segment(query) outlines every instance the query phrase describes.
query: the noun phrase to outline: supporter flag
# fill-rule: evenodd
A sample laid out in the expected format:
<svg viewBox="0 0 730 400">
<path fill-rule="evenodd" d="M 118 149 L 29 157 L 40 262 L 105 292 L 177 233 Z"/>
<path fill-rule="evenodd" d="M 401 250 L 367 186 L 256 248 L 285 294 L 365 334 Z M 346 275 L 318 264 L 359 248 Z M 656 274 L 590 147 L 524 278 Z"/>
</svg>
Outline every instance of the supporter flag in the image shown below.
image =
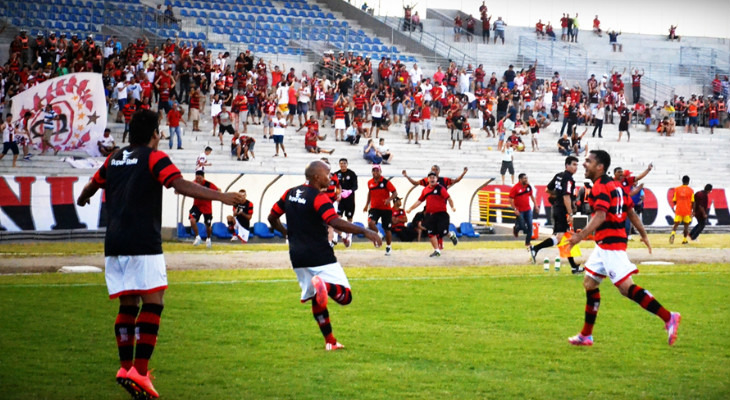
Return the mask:
<svg viewBox="0 0 730 400">
<path fill-rule="evenodd" d="M 580 257 L 582 254 L 580 249 L 579 244 L 576 245 L 571 248 L 569 246 L 569 241 L 572 236 L 572 232 L 567 231 L 569 232 L 565 232 L 558 245 L 560 256 L 561 258 L 576 257 Z"/>
<path fill-rule="evenodd" d="M 54 110 L 60 119 L 55 122 L 54 132 L 51 138 L 51 143 L 62 151 L 81 150 L 95 156 L 99 156 L 97 142 L 102 136 L 107 123 L 107 107 L 104 87 L 101 74 L 93 73 L 74 73 L 52 79 L 30 88 L 12 98 L 12 110 L 13 120 L 19 120 L 28 111 L 32 113 L 29 124 L 32 143 L 35 148 L 40 148 L 44 131 L 44 111 L 47 104 L 51 104 Z"/>
</svg>

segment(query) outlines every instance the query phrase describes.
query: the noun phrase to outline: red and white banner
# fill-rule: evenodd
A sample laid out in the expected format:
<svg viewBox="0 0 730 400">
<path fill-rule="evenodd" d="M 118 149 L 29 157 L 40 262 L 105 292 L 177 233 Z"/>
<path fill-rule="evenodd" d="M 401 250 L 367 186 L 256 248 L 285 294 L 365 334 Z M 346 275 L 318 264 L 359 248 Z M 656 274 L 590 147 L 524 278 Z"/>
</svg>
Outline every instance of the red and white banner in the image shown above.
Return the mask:
<svg viewBox="0 0 730 400">
<path fill-rule="evenodd" d="M 46 105 L 50 104 L 60 118 L 55 123 L 54 132 L 51 138 L 51 143 L 62 151 L 77 150 L 83 150 L 92 155 L 99 155 L 97 142 L 102 136 L 107 123 L 107 107 L 104 88 L 101 74 L 93 73 L 74 73 L 49 80 L 26 90 L 12 98 L 12 113 L 14 121 L 20 120 L 27 111 L 32 113 L 28 126 L 33 145 L 37 149 L 41 147 L 44 128 L 44 112 Z"/>
</svg>

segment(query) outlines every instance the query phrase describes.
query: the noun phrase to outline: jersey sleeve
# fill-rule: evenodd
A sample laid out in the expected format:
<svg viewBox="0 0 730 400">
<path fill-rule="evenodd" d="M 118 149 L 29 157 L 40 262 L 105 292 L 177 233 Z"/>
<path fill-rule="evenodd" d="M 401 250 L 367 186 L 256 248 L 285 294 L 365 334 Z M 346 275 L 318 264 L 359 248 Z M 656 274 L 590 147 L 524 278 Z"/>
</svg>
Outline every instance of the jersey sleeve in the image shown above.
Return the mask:
<svg viewBox="0 0 730 400">
<path fill-rule="evenodd" d="M 446 177 L 442 179 L 444 179 L 444 184 L 447 188 L 452 185 L 453 185 L 454 181 L 450 178 Z"/>
<path fill-rule="evenodd" d="M 252 216 L 254 211 L 254 207 L 252 203 L 249 200 L 248 202 L 248 210 L 247 214 Z"/>
<path fill-rule="evenodd" d="M 516 198 L 517 194 L 517 187 L 515 184 L 510 190 L 509 194 L 509 198 L 514 199 Z"/>
<path fill-rule="evenodd" d="M 428 179 L 426 178 L 421 178 L 423 179 L 419 180 L 418 184 L 422 186 L 428 186 Z"/>
<path fill-rule="evenodd" d="M 324 193 L 319 193 L 315 198 L 313 206 L 315 211 L 322 220 L 327 224 L 328 224 L 334 219 L 338 217 L 338 215 L 334 208 L 334 207 L 328 196 Z"/>
<path fill-rule="evenodd" d="M 168 188 L 171 187 L 173 182 L 177 179 L 182 178 L 182 174 L 165 153 L 160 151 L 153 151 L 149 156 L 149 169 L 152 174 L 159 183 Z"/>
<path fill-rule="evenodd" d="M 389 193 L 393 193 L 396 192 L 396 188 L 395 187 L 389 179 L 386 186 L 386 187 Z"/>
<path fill-rule="evenodd" d="M 602 211 L 606 212 L 610 208 L 611 200 L 611 194 L 609 193 L 607 185 L 601 183 L 595 185 L 591 192 L 591 196 L 594 200 L 592 206 L 595 211 Z"/>
<path fill-rule="evenodd" d="M 209 183 L 209 188 L 212 190 L 216 191 L 220 191 L 220 190 L 214 183 L 210 182 Z"/>
<path fill-rule="evenodd" d="M 289 190 L 287 190 L 281 197 L 272 207 L 270 214 L 277 216 L 275 217 L 279 217 L 285 213 L 286 205 L 286 198 L 288 194 Z"/>
<path fill-rule="evenodd" d="M 448 200 L 450 198 L 450 194 L 448 192 L 446 187 L 442 187 L 441 190 L 441 196 L 445 199 L 443 200 Z"/>
<path fill-rule="evenodd" d="M 421 194 L 418 199 L 418 201 L 422 202 L 425 201 L 430 189 L 428 186 L 423 189 Z"/>
<path fill-rule="evenodd" d="M 106 187 L 106 178 L 108 166 L 109 161 L 115 153 L 111 153 L 106 159 L 104 163 L 97 171 L 94 175 L 92 179 L 102 188 Z"/>
</svg>

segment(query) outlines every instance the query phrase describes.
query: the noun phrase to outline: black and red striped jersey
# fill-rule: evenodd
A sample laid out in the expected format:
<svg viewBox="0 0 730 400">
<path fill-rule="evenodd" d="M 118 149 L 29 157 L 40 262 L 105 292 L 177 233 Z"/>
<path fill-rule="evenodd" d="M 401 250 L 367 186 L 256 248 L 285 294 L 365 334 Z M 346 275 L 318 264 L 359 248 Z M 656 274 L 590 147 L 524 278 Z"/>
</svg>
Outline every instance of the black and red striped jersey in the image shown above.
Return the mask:
<svg viewBox="0 0 730 400">
<path fill-rule="evenodd" d="M 327 195 L 331 202 L 335 202 L 337 199 L 337 188 L 340 187 L 339 176 L 335 173 L 330 174 L 330 179 L 329 184 L 325 191 Z"/>
<path fill-rule="evenodd" d="M 606 214 L 606 219 L 596 230 L 594 234 L 595 241 L 600 248 L 607 250 L 626 250 L 627 244 L 627 238 L 625 228 L 625 224 L 628 210 L 633 208 L 633 203 L 631 199 L 624 190 L 619 182 L 615 181 L 605 174 L 595 182 L 590 194 L 587 198 L 589 204 L 594 211 L 604 211 Z"/>
<path fill-rule="evenodd" d="M 328 241 L 328 229 L 327 224 L 338 217 L 337 213 L 327 195 L 308 185 L 302 185 L 287 190 L 272 208 L 270 213 L 276 216 L 286 215 L 290 258 L 293 268 L 303 268 L 321 266 L 333 263 L 337 261 L 333 250 Z"/>
<path fill-rule="evenodd" d="M 111 154 L 93 177 L 94 181 L 106 190 L 105 195 L 108 218 L 105 246 L 105 256 L 134 255 L 149 255 L 162 254 L 161 239 L 162 185 L 169 188 L 176 179 L 182 178 L 181 173 L 164 152 L 154 150 L 145 146 L 130 146 Z"/>
</svg>

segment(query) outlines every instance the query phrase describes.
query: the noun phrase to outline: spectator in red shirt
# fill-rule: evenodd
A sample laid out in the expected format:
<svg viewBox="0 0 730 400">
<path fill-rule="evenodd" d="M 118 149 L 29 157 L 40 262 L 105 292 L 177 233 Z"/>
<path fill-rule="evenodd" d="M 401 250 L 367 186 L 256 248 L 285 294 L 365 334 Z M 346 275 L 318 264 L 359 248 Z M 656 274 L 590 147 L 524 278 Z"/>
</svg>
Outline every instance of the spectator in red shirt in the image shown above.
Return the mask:
<svg viewBox="0 0 730 400">
<path fill-rule="evenodd" d="M 176 134 L 177 138 L 177 149 L 183 150 L 182 145 L 180 122 L 187 125 L 186 121 L 182 119 L 182 116 L 184 111 L 177 102 L 173 102 L 173 106 L 167 114 L 167 118 L 168 126 L 170 130 L 169 139 L 169 148 L 172 149 L 173 145 L 173 138 Z"/>
<path fill-rule="evenodd" d="M 424 188 L 420 197 L 406 212 L 409 213 L 414 209 L 421 205 L 424 201 L 426 202 L 424 222 L 430 240 L 434 251 L 429 257 L 440 257 L 443 246 L 443 237 L 449 234 L 454 246 L 459 242 L 454 232 L 449 232 L 450 218 L 446 206 L 447 201 L 453 211 L 456 212 L 453 201 L 444 185 L 439 184 L 438 177 L 433 171 L 428 174 L 429 185 Z"/>
<path fill-rule="evenodd" d="M 514 209 L 516 220 L 513 229 L 513 235 L 517 238 L 520 231 L 525 232 L 525 245 L 529 248 L 531 243 L 533 212 L 533 207 L 530 203 L 530 199 L 534 205 L 534 213 L 538 212 L 537 204 L 535 200 L 533 187 L 529 183 L 526 173 L 520 173 L 518 177 L 518 183 L 513 186 L 509 193 L 510 206 Z"/>
<path fill-rule="evenodd" d="M 319 135 L 319 131 L 315 129 L 312 125 L 310 125 L 305 135 L 304 144 L 307 152 L 316 154 L 321 153 L 326 153 L 331 154 L 334 152 L 334 148 L 329 150 L 320 148 L 317 144 L 317 140 L 325 140 L 326 135 Z"/>
</svg>

